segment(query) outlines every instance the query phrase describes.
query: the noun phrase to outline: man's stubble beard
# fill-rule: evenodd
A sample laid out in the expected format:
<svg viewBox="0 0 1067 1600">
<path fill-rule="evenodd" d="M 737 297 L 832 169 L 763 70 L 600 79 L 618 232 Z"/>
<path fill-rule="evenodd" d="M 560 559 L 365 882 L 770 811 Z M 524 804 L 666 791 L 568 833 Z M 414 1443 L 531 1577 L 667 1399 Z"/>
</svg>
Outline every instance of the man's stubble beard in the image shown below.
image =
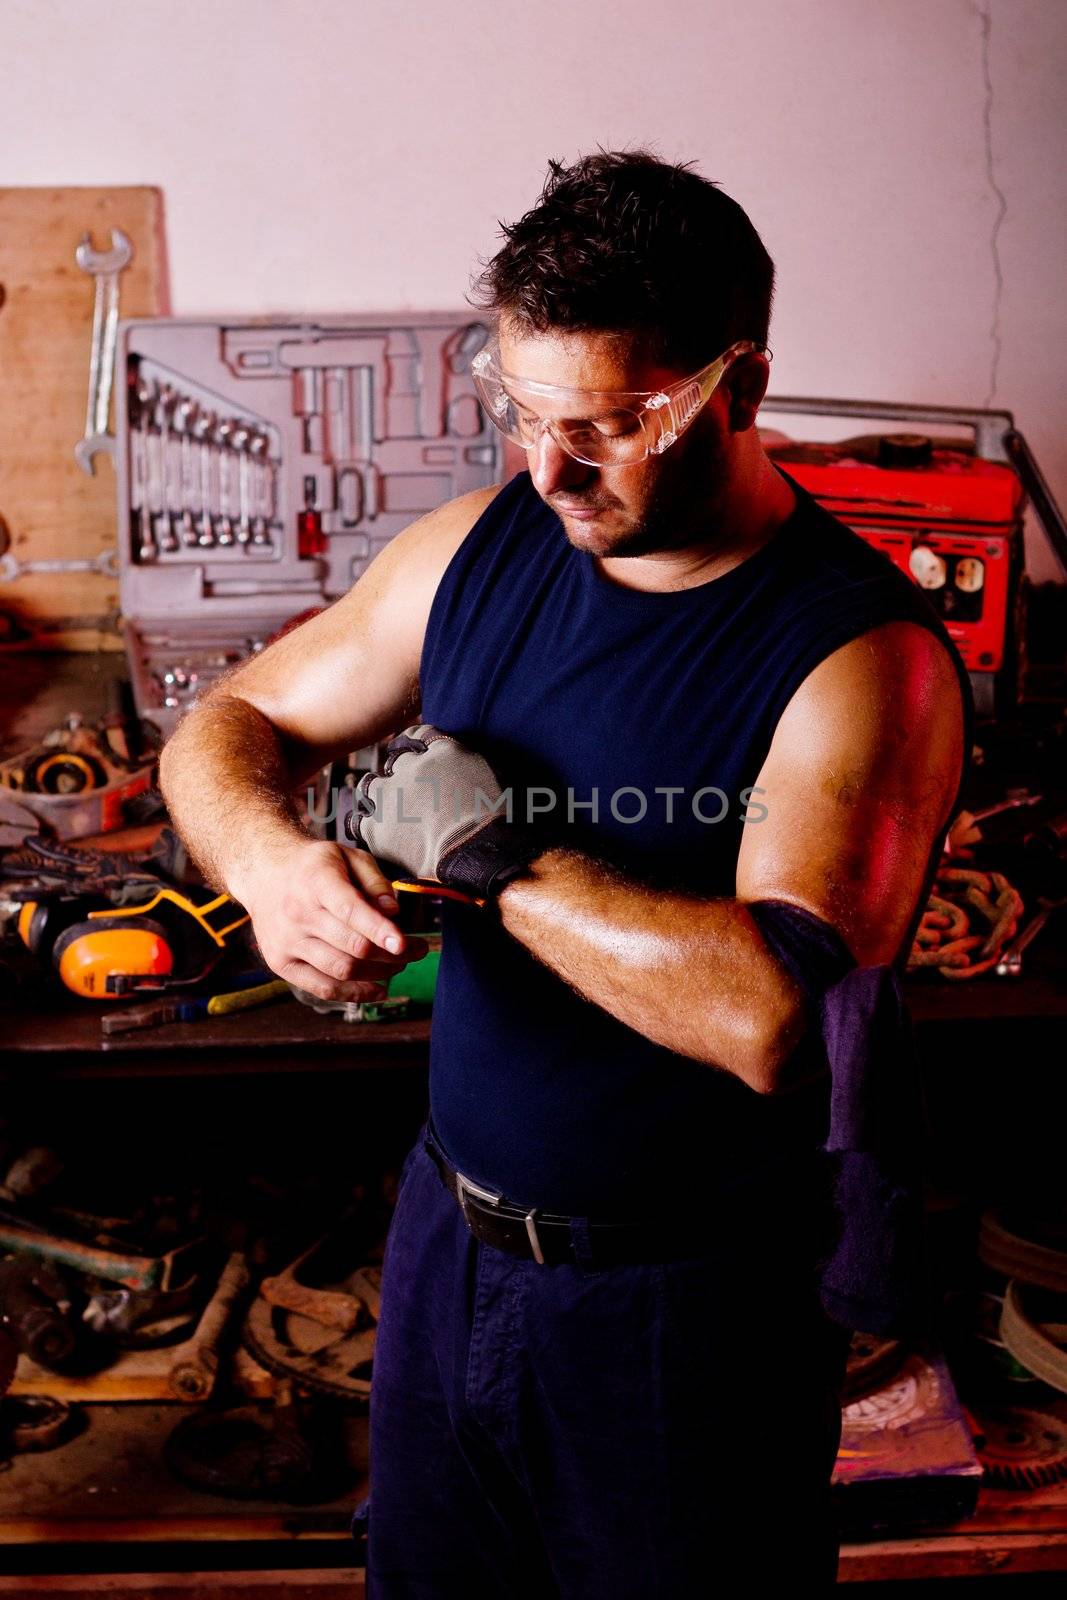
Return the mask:
<svg viewBox="0 0 1067 1600">
<path fill-rule="evenodd" d="M 724 496 L 722 484 L 725 464 L 725 453 L 714 436 L 706 436 L 701 440 L 693 439 L 688 457 L 678 465 L 689 469 L 661 475 L 638 523 L 595 552 L 600 557 L 641 557 L 689 547 L 714 531 Z M 589 548 L 583 542 L 578 548 Z"/>
</svg>

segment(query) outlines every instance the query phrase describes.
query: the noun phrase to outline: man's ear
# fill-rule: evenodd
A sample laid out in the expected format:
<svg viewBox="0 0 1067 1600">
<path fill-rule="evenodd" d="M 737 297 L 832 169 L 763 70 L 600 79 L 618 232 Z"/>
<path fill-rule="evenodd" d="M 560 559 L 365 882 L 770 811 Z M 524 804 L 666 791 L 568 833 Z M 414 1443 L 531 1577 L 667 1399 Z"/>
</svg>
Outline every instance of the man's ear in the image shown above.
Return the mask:
<svg viewBox="0 0 1067 1600">
<path fill-rule="evenodd" d="M 752 428 L 768 387 L 770 364 L 761 352 L 749 352 L 734 362 L 723 380 L 729 391 L 729 425 L 732 432 L 742 433 Z"/>
</svg>

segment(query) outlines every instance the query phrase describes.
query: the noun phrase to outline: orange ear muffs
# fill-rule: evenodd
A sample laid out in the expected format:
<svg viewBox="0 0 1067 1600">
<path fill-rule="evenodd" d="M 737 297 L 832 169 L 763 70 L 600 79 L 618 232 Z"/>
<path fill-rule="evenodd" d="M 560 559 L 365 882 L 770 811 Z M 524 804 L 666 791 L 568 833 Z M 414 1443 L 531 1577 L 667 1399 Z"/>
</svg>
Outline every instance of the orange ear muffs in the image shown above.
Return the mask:
<svg viewBox="0 0 1067 1600">
<path fill-rule="evenodd" d="M 208 889 L 182 891 L 161 885 L 147 890 L 148 898 L 137 905 L 122 907 L 101 896 L 75 895 L 23 903 L 17 921 L 18 934 L 31 951 L 54 966 L 66 987 L 82 998 L 106 999 L 141 992 L 159 992 L 198 981 L 226 952 L 229 938 L 248 923 L 248 914 L 227 896 Z"/>
<path fill-rule="evenodd" d="M 103 919 L 79 922 L 68 928 L 58 937 L 53 948 L 53 961 L 63 983 L 74 993 L 84 998 L 107 999 L 129 991 L 131 980 L 166 977 L 174 971 L 174 953 L 163 926 L 149 918 L 126 916 L 113 922 Z"/>
<path fill-rule="evenodd" d="M 107 909 L 109 902 L 101 896 L 75 895 L 24 902 L 20 909 L 16 925 L 19 937 L 31 952 L 47 961 L 55 941 L 66 929 L 97 911 Z"/>
</svg>

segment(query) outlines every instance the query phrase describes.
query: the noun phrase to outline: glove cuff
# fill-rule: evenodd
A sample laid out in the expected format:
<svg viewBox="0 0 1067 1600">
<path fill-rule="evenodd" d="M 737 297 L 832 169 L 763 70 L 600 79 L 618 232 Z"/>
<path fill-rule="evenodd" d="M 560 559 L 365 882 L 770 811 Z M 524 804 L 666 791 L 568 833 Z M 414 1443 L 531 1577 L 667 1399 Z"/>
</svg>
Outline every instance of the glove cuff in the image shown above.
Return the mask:
<svg viewBox="0 0 1067 1600">
<path fill-rule="evenodd" d="M 437 864 L 436 876 L 443 885 L 484 900 L 494 898 L 507 882 L 522 873 L 531 861 L 548 847 L 547 839 L 534 829 L 508 822 L 503 818 L 494 818 L 470 836 L 445 852 Z"/>
</svg>

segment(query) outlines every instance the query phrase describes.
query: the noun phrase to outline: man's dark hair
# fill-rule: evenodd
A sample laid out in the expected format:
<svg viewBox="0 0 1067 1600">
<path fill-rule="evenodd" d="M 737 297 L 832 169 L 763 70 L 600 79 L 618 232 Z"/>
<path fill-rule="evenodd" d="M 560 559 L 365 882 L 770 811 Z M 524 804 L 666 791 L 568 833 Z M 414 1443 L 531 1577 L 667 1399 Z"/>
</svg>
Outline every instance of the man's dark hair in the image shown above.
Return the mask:
<svg viewBox="0 0 1067 1600">
<path fill-rule="evenodd" d="M 512 225 L 500 223 L 505 242 L 476 278 L 471 298 L 481 309 L 509 317 L 528 330 L 623 331 L 638 335 L 651 358 L 692 369 L 711 361 L 737 339 L 766 344 L 774 285 L 774 265 L 745 211 L 713 182 L 690 170 L 692 163 L 670 164 L 646 151 L 598 151 L 567 166 L 553 159 L 538 204 Z"/>
</svg>

